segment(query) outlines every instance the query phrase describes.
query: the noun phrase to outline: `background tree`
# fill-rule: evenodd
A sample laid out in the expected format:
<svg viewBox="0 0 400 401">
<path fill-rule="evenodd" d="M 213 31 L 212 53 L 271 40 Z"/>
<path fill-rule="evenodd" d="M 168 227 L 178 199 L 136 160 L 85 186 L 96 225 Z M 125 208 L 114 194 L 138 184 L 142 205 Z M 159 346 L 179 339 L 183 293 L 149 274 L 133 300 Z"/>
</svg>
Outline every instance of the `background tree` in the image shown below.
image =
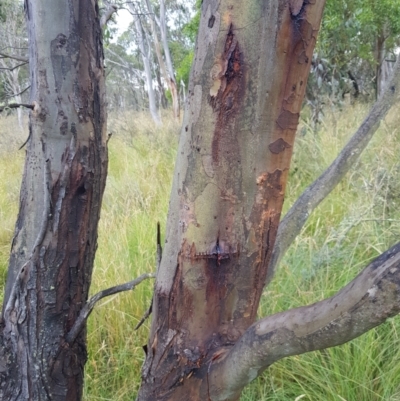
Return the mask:
<svg viewBox="0 0 400 401">
<path fill-rule="evenodd" d="M 400 11 L 396 1 L 386 0 L 381 2 L 369 1 L 356 1 L 352 2 L 340 1 L 327 3 L 320 36 L 313 62 L 312 87 L 308 93 L 308 97 L 311 102 L 316 97 L 311 95 L 322 91 L 324 95 L 328 94 L 333 99 L 350 92 L 356 97 L 360 94 L 366 96 L 381 93 L 388 76 L 388 70 L 394 65 L 395 57 L 394 52 L 399 43 L 400 34 L 399 15 Z"/>
<path fill-rule="evenodd" d="M 0 28 L 0 74 L 1 92 L 0 102 L 5 104 L 10 103 L 22 103 L 22 97 L 26 92 L 29 85 L 28 75 L 26 66 L 28 61 L 27 56 L 27 42 L 25 24 L 22 11 L 23 6 L 22 2 L 15 2 L 6 0 L 2 4 L 0 19 L 1 19 Z M 22 129 L 22 109 L 17 109 L 19 128 Z"/>
</svg>

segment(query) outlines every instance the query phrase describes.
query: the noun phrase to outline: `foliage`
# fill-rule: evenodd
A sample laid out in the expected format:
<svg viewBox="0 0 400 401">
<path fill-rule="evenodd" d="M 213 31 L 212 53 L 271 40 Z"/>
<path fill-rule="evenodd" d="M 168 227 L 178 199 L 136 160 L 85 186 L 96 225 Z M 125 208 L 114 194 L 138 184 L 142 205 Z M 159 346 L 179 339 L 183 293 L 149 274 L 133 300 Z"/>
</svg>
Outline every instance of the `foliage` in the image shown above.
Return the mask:
<svg viewBox="0 0 400 401">
<path fill-rule="evenodd" d="M 183 32 L 193 44 L 195 43 L 200 23 L 201 12 L 201 8 L 202 0 L 196 0 L 195 7 L 195 13 L 193 17 L 188 23 L 184 25 L 183 30 Z"/>
<path fill-rule="evenodd" d="M 182 29 L 182 33 L 186 36 L 190 44 L 190 48 L 185 55 L 177 65 L 176 69 L 177 77 L 178 82 L 183 81 L 187 87 L 188 85 L 191 66 L 193 61 L 194 53 L 194 45 L 197 37 L 197 33 L 199 28 L 201 12 L 201 0 L 196 0 L 195 7 L 195 13 L 193 17 L 184 25 Z"/>
<path fill-rule="evenodd" d="M 347 92 L 354 97 L 360 96 L 362 99 L 371 100 L 375 97 L 377 67 L 381 62 L 377 47 L 379 38 L 389 60 L 395 60 L 393 52 L 400 43 L 400 3 L 396 0 L 386 0 L 378 2 L 374 0 L 356 0 L 351 2 L 344 0 L 327 1 L 317 45 L 313 59 L 307 94 L 307 101 L 314 109 L 316 123 L 320 116 L 319 105 L 324 101 L 340 103 Z"/>
</svg>

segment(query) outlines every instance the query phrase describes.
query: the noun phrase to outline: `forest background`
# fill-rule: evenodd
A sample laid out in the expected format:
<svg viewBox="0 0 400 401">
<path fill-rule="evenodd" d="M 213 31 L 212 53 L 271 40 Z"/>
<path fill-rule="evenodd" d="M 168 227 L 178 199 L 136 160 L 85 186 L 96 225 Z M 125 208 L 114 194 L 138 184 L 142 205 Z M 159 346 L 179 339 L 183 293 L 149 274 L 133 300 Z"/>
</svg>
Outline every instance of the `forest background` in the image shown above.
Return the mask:
<svg viewBox="0 0 400 401">
<path fill-rule="evenodd" d="M 112 137 L 110 144 L 110 165 L 100 224 L 99 249 L 96 257 L 92 293 L 119 283 L 128 281 L 142 273 L 154 270 L 156 222 L 165 222 L 181 118 L 179 111 L 183 110 L 199 19 L 200 1 L 143 1 L 102 4 L 103 14 L 112 16 L 104 28 L 109 117 L 108 130 Z M 400 117 L 395 107 L 385 120 L 360 160 L 329 198 L 318 207 L 282 261 L 282 266 L 268 290 L 268 303 L 261 302 L 261 314 L 266 315 L 320 300 L 330 296 L 348 282 L 371 260 L 396 242 L 400 231 L 400 128 Z M 366 115 L 370 103 L 376 99 L 389 75 L 400 44 L 400 7 L 396 0 L 328 1 L 313 62 L 285 200 L 285 210 L 330 163 Z M 290 358 L 276 363 L 244 392 L 242 400 L 400 400 L 400 364 L 400 321 L 395 318 L 350 343 L 336 348 Z M 27 138 L 27 111 L 12 105 L 27 103 L 29 96 L 29 76 L 27 62 L 27 40 L 22 2 L 4 0 L 0 6 L 0 123 L 0 286 L 4 286 L 10 246 L 18 207 L 18 197 L 25 150 L 18 150 Z M 112 297 L 96 308 L 89 320 L 88 350 L 89 358 L 86 368 L 85 400 L 131 400 L 137 391 L 144 354 L 141 348 L 148 336 L 148 321 L 137 331 L 133 330 L 150 304 L 153 283 L 148 282 L 131 294 L 127 293 Z M 133 18 L 130 26 L 122 33 L 118 28 L 118 12 L 115 8 L 127 10 Z"/>
</svg>

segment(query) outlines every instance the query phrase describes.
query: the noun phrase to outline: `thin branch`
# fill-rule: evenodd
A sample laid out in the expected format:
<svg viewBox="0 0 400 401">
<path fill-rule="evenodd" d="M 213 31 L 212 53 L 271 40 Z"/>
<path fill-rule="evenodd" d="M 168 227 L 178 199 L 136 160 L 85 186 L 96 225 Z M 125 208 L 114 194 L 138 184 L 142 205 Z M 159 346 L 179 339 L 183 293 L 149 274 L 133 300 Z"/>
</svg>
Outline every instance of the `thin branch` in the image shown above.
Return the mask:
<svg viewBox="0 0 400 401">
<path fill-rule="evenodd" d="M 232 395 L 236 394 L 247 384 L 273 363 L 285 357 L 323 349 L 346 343 L 379 325 L 400 312 L 400 242 L 369 264 L 354 280 L 332 297 L 309 306 L 293 309 L 264 318 L 252 325 L 227 353 L 225 358 L 211 367 L 209 377 L 212 400 L 233 399 Z"/>
<path fill-rule="evenodd" d="M 5 106 L 0 106 L 0 112 L 1 112 L 7 109 L 11 109 L 15 108 L 24 107 L 33 110 L 34 108 L 35 107 L 31 104 L 25 104 L 13 103 Z"/>
<path fill-rule="evenodd" d="M 109 58 L 106 58 L 106 62 L 109 63 L 114 64 L 124 69 L 125 70 L 130 72 L 138 78 L 139 80 L 144 81 L 144 79 L 140 74 L 140 70 L 134 68 L 120 56 L 116 53 L 109 49 L 107 49 L 107 52 L 109 52 L 115 56 L 120 59 L 121 63 L 120 63 Z"/>
<path fill-rule="evenodd" d="M 115 286 L 99 292 L 92 297 L 90 299 L 82 309 L 78 317 L 73 326 L 65 338 L 68 343 L 72 344 L 86 324 L 86 321 L 93 309 L 96 303 L 105 297 L 118 293 L 126 291 L 132 290 L 139 284 L 143 281 L 150 278 L 154 278 L 156 276 L 152 273 L 147 273 L 142 275 L 134 280 L 127 283 Z"/>
<path fill-rule="evenodd" d="M 135 331 L 139 329 L 147 319 L 150 315 L 152 312 L 153 301 L 152 300 L 149 307 L 141 319 L 135 327 L 134 329 Z"/>
<path fill-rule="evenodd" d="M 18 68 L 27 64 L 27 62 L 23 62 L 23 63 L 16 65 L 12 67 L 0 67 L 0 70 L 9 71 L 13 71 Z"/>
<path fill-rule="evenodd" d="M 161 262 L 162 256 L 161 235 L 160 224 L 161 223 L 157 222 L 157 242 L 156 263 L 157 267 L 156 271 L 158 272 Z M 153 298 L 149 307 L 142 318 L 136 326 L 134 330 L 138 330 L 150 315 L 152 312 L 153 302 Z"/>
<path fill-rule="evenodd" d="M 5 53 L 1 52 L 0 53 L 0 57 L 4 58 L 8 58 L 23 62 L 25 64 L 29 62 L 29 59 L 26 57 L 15 55 Z"/>
<path fill-rule="evenodd" d="M 268 271 L 266 282 L 268 284 L 271 280 L 273 276 L 277 265 L 291 244 L 300 232 L 308 218 L 321 201 L 325 199 L 336 186 L 355 163 L 363 151 L 378 128 L 380 122 L 385 116 L 395 102 L 400 99 L 400 56 L 394 67 L 391 79 L 388 83 L 383 94 L 375 103 L 367 116 L 359 128 L 334 161 L 323 174 L 308 187 L 293 205 L 280 223 L 277 235 L 274 249 Z"/>
<path fill-rule="evenodd" d="M 17 94 L 7 95 L 6 98 L 11 98 L 21 95 L 27 91 L 31 86 L 32 85 L 28 85 L 27 87 L 18 93 Z"/>
</svg>

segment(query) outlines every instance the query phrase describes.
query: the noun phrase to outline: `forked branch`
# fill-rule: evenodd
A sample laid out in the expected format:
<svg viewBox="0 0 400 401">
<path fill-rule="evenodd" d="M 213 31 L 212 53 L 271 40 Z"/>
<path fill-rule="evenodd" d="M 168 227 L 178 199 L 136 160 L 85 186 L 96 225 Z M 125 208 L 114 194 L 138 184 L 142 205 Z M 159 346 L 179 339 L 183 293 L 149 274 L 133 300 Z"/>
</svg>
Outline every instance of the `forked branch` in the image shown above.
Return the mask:
<svg viewBox="0 0 400 401">
<path fill-rule="evenodd" d="M 348 342 L 382 323 L 388 318 L 399 313 L 400 309 L 400 242 L 376 259 L 361 272 L 353 281 L 332 297 L 309 306 L 293 309 L 264 318 L 252 325 L 221 362 L 211 367 L 209 376 L 211 400 L 231 400 L 247 384 L 273 363 L 285 357 L 335 346 Z"/>
<path fill-rule="evenodd" d="M 132 290 L 139 284 L 143 281 L 150 278 L 154 278 L 156 276 L 152 273 L 147 273 L 142 275 L 134 280 L 127 283 L 115 286 L 99 292 L 92 297 L 90 299 L 82 309 L 78 317 L 73 326 L 65 338 L 69 344 L 73 343 L 83 328 L 85 324 L 87 319 L 92 311 L 96 303 L 102 299 L 102 298 L 122 292 Z"/>
<path fill-rule="evenodd" d="M 268 268 L 267 280 L 267 284 L 271 281 L 277 265 L 291 244 L 300 232 L 305 223 L 310 215 L 314 210 L 329 194 L 336 186 L 355 163 L 363 151 L 378 128 L 380 122 L 385 116 L 395 102 L 400 100 L 400 56 L 394 67 L 392 76 L 383 94 L 376 102 L 359 128 L 338 156 L 323 174 L 306 189 L 293 205 L 280 223 L 270 264 Z"/>
</svg>

